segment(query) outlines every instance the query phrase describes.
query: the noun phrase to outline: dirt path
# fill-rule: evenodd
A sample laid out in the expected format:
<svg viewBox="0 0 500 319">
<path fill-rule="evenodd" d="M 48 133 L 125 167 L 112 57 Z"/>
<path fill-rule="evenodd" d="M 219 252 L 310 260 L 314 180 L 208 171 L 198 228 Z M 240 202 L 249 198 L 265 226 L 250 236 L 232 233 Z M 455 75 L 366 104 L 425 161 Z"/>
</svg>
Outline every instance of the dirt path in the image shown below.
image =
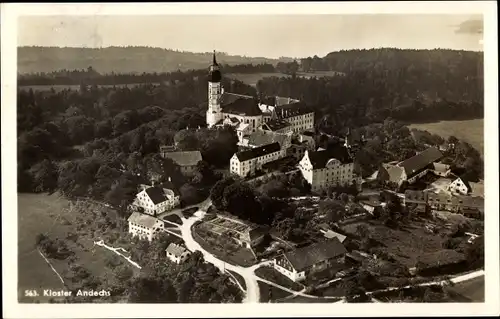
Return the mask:
<svg viewBox="0 0 500 319">
<path fill-rule="evenodd" d="M 142 268 L 139 264 L 131 260 L 131 258 L 126 256 L 119 252 L 120 251 L 127 252 L 124 248 L 120 247 L 116 248 L 106 245 L 103 240 L 99 240 L 98 242 L 94 241 L 94 244 L 105 248 L 111 251 L 122 257 L 126 260 L 132 265 L 137 268 L 140 269 Z"/>
<path fill-rule="evenodd" d="M 43 258 L 53 271 L 58 277 L 64 286 L 65 286 L 65 283 L 63 279 L 59 273 L 57 271 L 52 265 L 50 262 L 38 248 L 39 255 L 40 254 Z"/>
</svg>

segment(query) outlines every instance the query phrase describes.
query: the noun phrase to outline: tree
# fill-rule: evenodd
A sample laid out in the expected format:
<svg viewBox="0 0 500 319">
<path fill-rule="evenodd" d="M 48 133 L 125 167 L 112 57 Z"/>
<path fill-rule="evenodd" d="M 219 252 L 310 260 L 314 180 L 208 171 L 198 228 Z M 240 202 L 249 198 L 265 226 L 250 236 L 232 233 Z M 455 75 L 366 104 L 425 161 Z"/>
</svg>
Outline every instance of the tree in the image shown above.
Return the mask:
<svg viewBox="0 0 500 319">
<path fill-rule="evenodd" d="M 227 211 L 245 220 L 249 220 L 258 223 L 266 223 L 270 221 L 262 214 L 262 208 L 253 189 L 246 184 L 241 182 L 237 182 L 230 185 L 225 188 L 223 194 L 222 207 Z"/>
<path fill-rule="evenodd" d="M 210 194 L 210 198 L 212 202 L 212 203 L 218 210 L 222 210 L 224 209 L 223 205 L 223 201 L 224 197 L 223 197 L 225 189 L 230 185 L 234 183 L 235 183 L 235 179 L 232 177 L 227 177 L 217 182 L 211 190 Z"/>
<path fill-rule="evenodd" d="M 177 293 L 170 280 L 166 278 L 162 278 L 145 276 L 140 276 L 131 282 L 129 289 L 129 302 L 136 303 L 173 303 L 177 302 Z"/>
<path fill-rule="evenodd" d="M 190 184 L 186 183 L 180 189 L 180 196 L 181 200 L 184 204 L 189 205 L 197 203 L 201 201 L 202 199 L 198 191 L 195 187 Z"/>
<path fill-rule="evenodd" d="M 31 172 L 32 178 L 33 176 L 34 190 L 36 192 L 46 192 L 44 191 L 52 192 L 57 188 L 58 172 L 57 168 L 51 160 L 46 159 L 32 167 Z"/>
<path fill-rule="evenodd" d="M 340 202 L 336 200 L 332 200 L 328 199 L 328 200 L 321 201 L 319 204 L 319 213 L 325 215 L 326 215 L 330 222 L 335 223 L 339 221 L 344 218 L 345 214 L 345 205 Z"/>
</svg>

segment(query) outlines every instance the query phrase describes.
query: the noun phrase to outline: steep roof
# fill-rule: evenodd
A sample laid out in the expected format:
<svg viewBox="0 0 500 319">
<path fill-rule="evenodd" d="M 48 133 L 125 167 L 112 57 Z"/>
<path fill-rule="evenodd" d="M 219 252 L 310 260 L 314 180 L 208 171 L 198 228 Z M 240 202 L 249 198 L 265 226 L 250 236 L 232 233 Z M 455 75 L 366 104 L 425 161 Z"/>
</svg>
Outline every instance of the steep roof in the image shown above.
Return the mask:
<svg viewBox="0 0 500 319">
<path fill-rule="evenodd" d="M 341 145 L 337 145 L 329 148 L 325 150 L 321 150 L 308 152 L 309 158 L 314 169 L 320 169 L 324 168 L 330 159 L 335 159 L 339 160 L 342 164 L 351 163 L 352 159 L 349 154 L 347 148 Z"/>
<path fill-rule="evenodd" d="M 438 172 L 445 173 L 450 170 L 450 165 L 445 164 L 441 163 L 437 162 L 439 163 L 434 163 L 433 162 L 434 170 Z"/>
<path fill-rule="evenodd" d="M 398 164 L 399 166 L 404 168 L 408 178 L 409 178 L 422 171 L 426 167 L 436 161 L 443 157 L 443 155 L 436 147 L 431 147 Z"/>
<path fill-rule="evenodd" d="M 276 120 L 271 120 L 266 123 L 265 122 L 262 126 L 262 129 L 274 132 L 284 128 L 287 127 L 291 126 L 291 124 L 283 120 L 275 119 Z"/>
<path fill-rule="evenodd" d="M 289 252 L 287 252 L 284 254 L 288 260 L 298 272 L 320 262 L 339 256 L 346 253 L 347 251 L 337 237 L 331 239 L 305 247 Z"/>
<path fill-rule="evenodd" d="M 237 115 L 254 116 L 261 115 L 262 113 L 261 109 L 259 108 L 257 100 L 251 96 L 242 95 L 230 93 L 223 93 L 221 97 L 221 106 L 224 113 L 237 114 Z"/>
<path fill-rule="evenodd" d="M 164 202 L 168 200 L 168 199 L 163 189 L 159 187 L 150 187 L 145 190 L 145 191 L 155 205 Z"/>
<path fill-rule="evenodd" d="M 128 221 L 142 226 L 148 228 L 153 228 L 157 221 L 161 221 L 160 220 L 154 217 L 144 214 L 142 214 L 138 212 L 133 212 L 128 219 Z"/>
<path fill-rule="evenodd" d="M 162 154 L 165 158 L 169 158 L 173 160 L 177 165 L 182 166 L 193 166 L 195 165 L 202 160 L 202 157 L 200 151 L 185 151 L 183 152 L 167 152 Z"/>
<path fill-rule="evenodd" d="M 277 152 L 281 149 L 279 143 L 275 142 L 275 143 L 270 144 L 244 151 L 238 152 L 236 154 L 237 157 L 240 162 L 246 161 L 255 158 L 270 154 L 276 152 Z"/>
<path fill-rule="evenodd" d="M 404 171 L 404 168 L 398 166 L 392 165 L 383 165 L 383 167 L 382 167 L 387 173 L 387 177 L 389 181 L 394 182 L 399 182 Z M 380 176 L 383 177 L 383 175 Z"/>
<path fill-rule="evenodd" d="M 179 257 L 188 250 L 183 247 L 174 243 L 170 243 L 168 247 L 167 247 L 165 251 L 177 257 Z"/>
<path fill-rule="evenodd" d="M 283 145 L 286 140 L 288 139 L 288 135 L 273 132 L 267 133 L 266 133 L 262 131 L 258 130 L 248 135 L 247 140 L 248 138 L 248 145 L 256 146 L 260 146 L 277 142 L 281 144 L 279 145 Z"/>
</svg>

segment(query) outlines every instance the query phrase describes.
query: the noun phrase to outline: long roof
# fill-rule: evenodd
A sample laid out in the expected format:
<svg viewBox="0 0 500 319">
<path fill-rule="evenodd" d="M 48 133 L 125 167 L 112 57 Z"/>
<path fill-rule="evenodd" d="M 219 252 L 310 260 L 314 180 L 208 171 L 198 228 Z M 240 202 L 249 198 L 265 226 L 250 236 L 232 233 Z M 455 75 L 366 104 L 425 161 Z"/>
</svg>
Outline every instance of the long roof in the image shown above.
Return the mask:
<svg viewBox="0 0 500 319">
<path fill-rule="evenodd" d="M 274 132 L 287 127 L 291 126 L 291 124 L 283 120 L 277 119 L 273 120 L 271 120 L 266 123 L 262 124 L 262 128 L 265 130 L 268 130 Z"/>
<path fill-rule="evenodd" d="M 337 237 L 331 239 L 308 246 L 290 252 L 286 252 L 284 255 L 297 271 L 300 271 L 320 262 L 345 254 L 347 250 L 339 240 Z"/>
<path fill-rule="evenodd" d="M 133 212 L 128 219 L 128 221 L 133 223 L 138 224 L 147 228 L 151 228 L 155 225 L 157 221 L 158 221 L 162 222 L 158 219 L 149 215 L 138 213 L 140 212 Z"/>
<path fill-rule="evenodd" d="M 291 117 L 310 113 L 315 112 L 303 102 L 299 101 L 296 102 L 293 102 L 289 104 L 277 106 L 275 109 L 276 114 L 278 118 L 286 119 L 287 118 Z"/>
<path fill-rule="evenodd" d="M 404 168 L 407 176 L 409 178 L 423 170 L 424 168 L 443 157 L 443 155 L 436 147 L 431 147 L 421 152 L 410 158 L 409 158 L 398 164 L 399 166 Z"/>
<path fill-rule="evenodd" d="M 200 151 L 184 151 L 180 152 L 170 152 L 162 153 L 163 157 L 172 159 L 177 165 L 182 166 L 193 166 L 195 165 L 202 160 L 202 157 Z"/>
<path fill-rule="evenodd" d="M 324 150 L 314 151 L 308 152 L 308 156 L 314 169 L 319 169 L 324 168 L 330 159 L 335 159 L 339 160 L 342 164 L 351 163 L 352 159 L 349 154 L 347 148 L 341 145 L 336 145 Z"/>
<path fill-rule="evenodd" d="M 276 152 L 278 152 L 281 148 L 279 143 L 277 142 L 271 144 L 265 145 L 259 147 L 244 151 L 238 152 L 237 151 L 236 156 L 240 162 L 241 162 L 256 158 Z"/>
</svg>

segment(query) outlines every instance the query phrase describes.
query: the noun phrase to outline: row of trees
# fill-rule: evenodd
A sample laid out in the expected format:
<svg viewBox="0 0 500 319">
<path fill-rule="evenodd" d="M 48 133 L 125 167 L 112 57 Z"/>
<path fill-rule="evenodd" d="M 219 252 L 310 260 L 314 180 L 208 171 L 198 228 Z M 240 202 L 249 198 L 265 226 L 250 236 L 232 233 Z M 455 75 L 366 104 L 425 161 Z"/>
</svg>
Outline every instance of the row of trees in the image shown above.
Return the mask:
<svg viewBox="0 0 500 319">
<path fill-rule="evenodd" d="M 207 68 L 201 69 L 169 72 L 135 73 L 117 73 L 113 72 L 104 74 L 100 74 L 90 66 L 86 69 L 82 69 L 68 70 L 64 69 L 47 73 L 42 72 L 40 73 L 18 74 L 18 86 L 25 86 L 52 85 L 78 85 L 82 84 L 87 85 L 118 85 L 148 83 L 165 83 L 174 84 L 178 81 L 186 81 L 190 76 L 198 77 L 203 79 L 207 74 Z M 272 73 L 276 71 L 274 65 L 269 63 L 252 64 L 249 63 L 245 64 L 239 64 L 233 65 L 223 64 L 219 67 L 224 74 L 241 73 Z"/>
</svg>

